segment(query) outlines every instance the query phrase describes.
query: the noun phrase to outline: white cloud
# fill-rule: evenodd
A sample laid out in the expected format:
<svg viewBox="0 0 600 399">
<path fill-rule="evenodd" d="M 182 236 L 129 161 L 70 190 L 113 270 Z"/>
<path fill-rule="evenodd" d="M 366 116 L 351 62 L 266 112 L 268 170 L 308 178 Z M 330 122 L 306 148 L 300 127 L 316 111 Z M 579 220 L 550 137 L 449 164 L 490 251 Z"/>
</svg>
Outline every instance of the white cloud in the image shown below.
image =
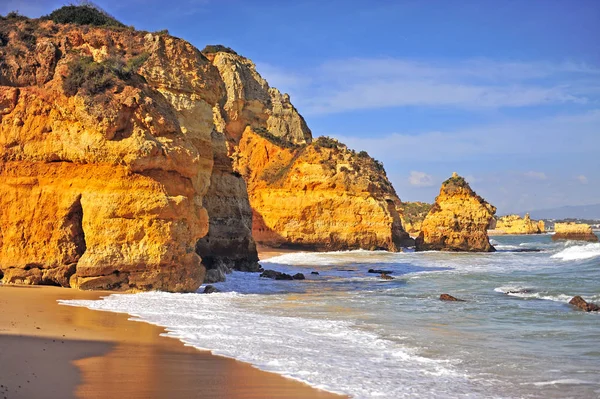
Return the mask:
<svg viewBox="0 0 600 399">
<path fill-rule="evenodd" d="M 419 134 L 408 132 L 399 132 L 373 138 L 369 133 L 358 136 L 348 136 L 327 132 L 327 135 L 335 137 L 352 148 L 359 150 L 365 150 L 374 157 L 383 160 L 387 166 L 395 161 L 412 162 L 437 162 L 441 160 L 452 162 L 470 160 L 480 161 L 495 156 L 520 155 L 528 158 L 534 148 L 537 154 L 556 155 L 563 157 L 569 154 L 589 153 L 600 146 L 600 110 L 571 115 L 562 115 L 532 120 L 509 120 L 498 123 L 445 131 L 432 131 Z"/>
<path fill-rule="evenodd" d="M 582 184 L 587 184 L 588 182 L 588 178 L 584 175 L 580 175 L 575 178 Z"/>
<path fill-rule="evenodd" d="M 415 171 L 411 171 L 410 174 L 409 179 L 409 183 L 414 186 L 421 187 L 430 187 L 434 185 L 433 178 L 432 176 L 424 172 Z"/>
<path fill-rule="evenodd" d="M 543 172 L 531 171 L 529 171 L 524 173 L 524 176 L 535 180 L 546 180 L 548 179 L 547 175 Z"/>
<path fill-rule="evenodd" d="M 294 91 L 296 100 L 295 105 L 305 114 L 323 114 L 375 108 L 416 106 L 439 107 L 451 107 L 467 109 L 490 109 L 566 103 L 585 104 L 591 102 L 590 97 L 600 93 L 600 71 L 584 64 L 571 63 L 501 62 L 484 59 L 448 62 L 440 61 L 421 61 L 393 58 L 369 59 L 356 58 L 328 62 L 300 73 L 283 72 L 272 66 L 260 64 L 258 69 L 272 85 L 283 91 Z"/>
</svg>

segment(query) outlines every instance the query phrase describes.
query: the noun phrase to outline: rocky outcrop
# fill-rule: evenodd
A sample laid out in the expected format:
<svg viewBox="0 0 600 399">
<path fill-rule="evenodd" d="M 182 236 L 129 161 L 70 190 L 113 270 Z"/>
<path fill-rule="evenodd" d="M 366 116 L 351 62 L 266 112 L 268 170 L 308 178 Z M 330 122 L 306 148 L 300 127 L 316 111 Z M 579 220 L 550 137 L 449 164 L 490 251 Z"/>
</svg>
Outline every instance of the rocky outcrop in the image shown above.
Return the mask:
<svg viewBox="0 0 600 399">
<path fill-rule="evenodd" d="M 574 296 L 568 303 L 582 310 L 587 312 L 596 311 L 600 311 L 600 307 L 597 305 L 593 303 L 589 303 L 584 300 L 581 296 Z"/>
<path fill-rule="evenodd" d="M 386 249 L 395 251 L 404 246 L 411 246 L 413 242 L 403 229 L 398 212 L 400 201 L 385 174 L 383 167 L 363 152 L 357 154 L 334 140 L 322 138 L 314 142 L 305 121 L 290 102 L 289 96 L 269 86 L 257 72 L 252 62 L 221 46 L 210 46 L 203 51 L 218 69 L 226 87 L 226 100 L 221 103 L 221 122 L 218 129 L 226 135 L 235 170 L 241 174 L 246 182 L 253 215 L 253 237 L 260 244 L 276 247 L 289 247 L 315 250 L 366 249 Z"/>
<path fill-rule="evenodd" d="M 443 183 L 440 192 L 434 204 L 422 224 L 421 232 L 416 240 L 416 250 L 421 251 L 431 250 L 454 251 L 487 252 L 496 251 L 490 243 L 487 234 L 488 227 L 493 220 L 496 209 L 473 191 L 465 179 L 455 174 Z"/>
<path fill-rule="evenodd" d="M 226 101 L 221 105 L 225 125 L 224 130 L 231 140 L 238 142 L 247 126 L 256 129 L 265 129 L 272 135 L 286 143 L 297 144 L 309 143 L 312 139 L 311 132 L 304 119 L 290 102 L 289 94 L 282 94 L 275 88 L 270 87 L 266 81 L 259 75 L 253 62 L 245 57 L 241 57 L 231 50 L 213 52 L 214 46 L 207 46 L 204 53 L 219 71 L 226 88 Z"/>
<path fill-rule="evenodd" d="M 253 210 L 253 234 L 258 243 L 274 247 L 291 247 L 318 250 L 367 249 L 383 249 L 395 251 L 414 243 L 403 229 L 397 209 L 399 201 L 381 165 L 365 154 L 357 154 L 333 139 L 321 138 L 308 145 L 297 146 L 291 145 L 281 146 L 267 133 L 259 133 L 249 128 L 243 134 L 236 154 L 236 168 L 244 177 L 247 182 L 250 202 Z"/>
<path fill-rule="evenodd" d="M 540 234 L 545 233 L 545 226 L 544 221 L 532 221 L 528 213 L 522 218 L 518 215 L 511 215 L 503 216 L 497 219 L 494 229 L 488 231 L 488 234 L 492 235 L 515 234 Z"/>
<path fill-rule="evenodd" d="M 196 252 L 202 257 L 202 263 L 207 269 L 204 283 L 213 283 L 225 280 L 225 275 L 233 270 L 257 272 L 261 270 L 258 260 L 257 250 L 252 234 L 252 211 L 248 200 L 245 182 L 239 173 L 233 171 L 232 162 L 228 155 L 225 137 L 222 133 L 214 131 L 212 136 L 214 153 L 214 165 L 209 188 L 204 198 L 203 204 L 209 215 L 209 227 L 208 234 L 196 243 Z"/>
<path fill-rule="evenodd" d="M 439 298 L 442 301 L 462 302 L 465 302 L 465 300 L 459 299 L 455 297 L 448 294 L 441 294 Z"/>
<path fill-rule="evenodd" d="M 398 210 L 400 214 L 403 226 L 406 232 L 414 236 L 418 235 L 421 230 L 422 223 L 432 206 L 432 204 L 421 202 L 402 202 L 400 207 Z"/>
<path fill-rule="evenodd" d="M 250 264 L 256 260 L 249 224 L 250 215 L 242 179 L 233 174 L 222 157 L 227 151 L 225 141 L 214 136 L 215 124 L 213 109 L 224 97 L 225 88 L 218 70 L 196 49 L 185 41 L 168 36 L 127 30 L 56 24 L 50 21 L 19 20 L 0 22 L 0 207 L 0 272 L 4 283 L 51 284 L 91 289 L 195 291 L 204 279 L 205 269 L 195 251 L 197 241 L 210 231 L 214 239 L 208 246 L 214 254 L 206 259 L 212 265 L 224 254 L 235 263 L 244 255 Z M 207 207 L 218 215 L 210 225 Z M 232 223 L 225 215 L 237 206 L 231 217 L 240 223 Z M 213 176 L 214 162 L 218 174 Z"/>
<path fill-rule="evenodd" d="M 555 223 L 554 228 L 555 233 L 552 237 L 553 240 L 572 240 L 594 242 L 598 242 L 599 240 L 598 236 L 593 232 L 592 228 L 588 224 L 578 223 Z"/>
</svg>

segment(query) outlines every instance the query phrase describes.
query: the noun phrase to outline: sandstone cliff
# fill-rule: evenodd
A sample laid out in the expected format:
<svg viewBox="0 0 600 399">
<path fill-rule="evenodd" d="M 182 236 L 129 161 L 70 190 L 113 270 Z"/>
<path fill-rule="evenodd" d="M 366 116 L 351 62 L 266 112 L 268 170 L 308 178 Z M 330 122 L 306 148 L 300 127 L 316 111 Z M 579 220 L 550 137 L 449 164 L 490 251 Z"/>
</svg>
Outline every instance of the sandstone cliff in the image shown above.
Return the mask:
<svg viewBox="0 0 600 399">
<path fill-rule="evenodd" d="M 206 258 L 212 266 L 224 252 L 235 259 L 249 255 L 243 263 L 255 261 L 256 253 L 250 233 L 250 216 L 243 180 L 233 173 L 223 156 L 227 151 L 225 141 L 215 129 L 215 108 L 224 97 L 225 88 L 218 70 L 196 49 L 187 42 L 165 35 L 110 28 L 57 24 L 51 21 L 19 20 L 0 21 L 0 275 L 5 283 L 52 284 L 90 289 L 194 291 L 204 279 L 205 269 L 195 251 L 197 241 L 211 231 L 216 239 L 198 249 L 208 248 L 214 255 Z M 220 215 L 209 224 L 208 208 Z M 232 207 L 236 209 L 229 219 L 225 216 Z M 229 237 L 233 246 L 226 250 Z"/>
<path fill-rule="evenodd" d="M 599 240 L 598 236 L 593 232 L 592 228 L 587 224 L 583 224 L 575 223 L 569 222 L 571 223 L 555 223 L 554 228 L 555 233 L 552 237 L 553 240 L 576 240 L 594 242 L 598 242 Z"/>
<path fill-rule="evenodd" d="M 497 219 L 493 230 L 489 230 L 488 234 L 500 235 L 505 234 L 540 234 L 545 233 L 545 225 L 543 221 L 532 221 L 528 213 L 522 218 L 518 215 L 511 215 L 503 216 Z"/>
<path fill-rule="evenodd" d="M 236 168 L 246 179 L 254 217 L 253 224 L 255 240 L 266 245 L 302 248 L 320 250 L 361 249 L 385 249 L 395 251 L 414 244 L 403 229 L 397 209 L 399 200 L 381 165 L 364 153 L 359 155 L 333 139 L 320 138 L 307 145 L 294 145 L 280 146 L 267 131 L 259 133 L 248 127 L 243 135 L 236 153 Z"/>
<path fill-rule="evenodd" d="M 496 209 L 473 191 L 463 178 L 454 173 L 452 177 L 445 181 L 442 186 L 433 206 L 422 223 L 421 232 L 416 240 L 416 249 L 420 251 L 431 250 L 458 251 L 485 252 L 495 251 L 494 247 L 490 244 L 487 234 L 488 227 L 493 220 Z"/>
<path fill-rule="evenodd" d="M 325 138 L 313 141 L 311 132 L 302 117 L 290 102 L 290 97 L 269 86 L 259 74 L 251 61 L 222 46 L 209 46 L 203 51 L 218 69 L 226 88 L 226 99 L 220 105 L 222 120 L 218 129 L 227 136 L 230 156 L 234 159 L 234 169 L 244 177 L 253 214 L 253 237 L 259 243 L 267 246 L 300 248 L 317 250 L 364 249 L 386 249 L 394 251 L 415 244 L 403 229 L 397 208 L 400 202 L 381 165 L 363 152 L 358 154 L 341 144 Z"/>
</svg>

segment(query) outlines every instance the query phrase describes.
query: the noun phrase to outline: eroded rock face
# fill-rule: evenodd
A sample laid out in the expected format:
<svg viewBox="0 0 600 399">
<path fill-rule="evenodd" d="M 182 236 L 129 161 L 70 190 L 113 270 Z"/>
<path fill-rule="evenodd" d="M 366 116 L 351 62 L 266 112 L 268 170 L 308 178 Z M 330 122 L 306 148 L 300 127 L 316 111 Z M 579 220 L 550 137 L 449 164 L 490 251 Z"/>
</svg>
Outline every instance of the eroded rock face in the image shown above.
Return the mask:
<svg viewBox="0 0 600 399">
<path fill-rule="evenodd" d="M 229 157 L 224 134 L 214 131 L 212 136 L 214 153 L 214 165 L 209 188 L 204 198 L 203 204 L 209 215 L 209 230 L 207 235 L 197 242 L 196 251 L 202 258 L 202 262 L 206 269 L 205 283 L 213 283 L 225 280 L 225 275 L 233 270 L 257 272 L 261 270 L 255 243 L 252 234 L 252 212 L 247 195 L 246 183 L 240 174 L 234 171 L 232 167 L 232 161 Z"/>
<path fill-rule="evenodd" d="M 225 134 L 229 147 L 229 154 L 234 160 L 233 169 L 240 173 L 246 182 L 253 215 L 253 237 L 260 244 L 278 247 L 290 247 L 317 250 L 333 250 L 359 248 L 396 250 L 415 244 L 403 229 L 398 210 L 400 202 L 382 167 L 365 153 L 357 154 L 338 143 L 333 144 L 326 140 L 315 144 L 305 121 L 290 102 L 289 96 L 268 85 L 257 72 L 251 61 L 232 52 L 222 51 L 205 54 L 219 70 L 226 87 L 226 99 L 221 103 L 217 129 Z"/>
<path fill-rule="evenodd" d="M 528 213 L 522 218 L 518 215 L 509 215 L 501 217 L 496 221 L 495 228 L 487 233 L 496 235 L 505 234 L 540 234 L 545 233 L 545 225 L 543 221 L 532 221 Z"/>
<path fill-rule="evenodd" d="M 57 24 L 31 20 L 1 23 L 0 29 L 9 41 L 0 50 L 0 160 L 0 268 L 4 283 L 53 284 L 89 289 L 195 291 L 203 280 L 205 271 L 195 250 L 196 242 L 209 231 L 208 215 L 203 203 L 211 182 L 213 163 L 213 108 L 223 96 L 224 88 L 219 73 L 201 53 L 185 41 L 164 35 Z M 67 93 L 64 82 L 72 75 L 72 62 L 90 56 L 94 66 L 119 69 L 106 86 L 89 90 L 75 87 L 74 93 Z M 14 32 L 27 31 L 33 39 L 24 40 Z M 135 65 L 127 75 L 123 65 Z"/>
<path fill-rule="evenodd" d="M 456 251 L 485 252 L 496 251 L 490 243 L 487 234 L 488 227 L 493 220 L 496 209 L 473 191 L 463 178 L 454 173 L 452 177 L 444 182 L 432 208 L 422 223 L 421 232 L 416 240 L 416 249 L 420 251 L 431 250 Z"/>
<path fill-rule="evenodd" d="M 225 84 L 226 90 L 226 99 L 222 106 L 225 125 L 224 130 L 230 138 L 236 142 L 240 139 L 247 125 L 256 129 L 265 129 L 274 136 L 286 142 L 294 144 L 302 144 L 309 143 L 312 139 L 311 132 L 304 119 L 291 103 L 288 94 L 282 94 L 275 88 L 269 87 L 268 83 L 259 75 L 252 61 L 239 55 L 227 52 L 207 53 L 206 55 L 218 69 Z"/>
<path fill-rule="evenodd" d="M 552 237 L 553 240 L 575 240 L 593 242 L 598 242 L 599 240 L 597 235 L 593 232 L 592 228 L 588 224 L 578 223 L 556 223 L 554 226 L 555 233 Z"/>
<path fill-rule="evenodd" d="M 268 134 L 259 134 L 249 128 L 244 132 L 235 155 L 235 167 L 244 177 L 247 182 L 250 202 L 253 210 L 253 234 L 258 243 L 274 247 L 292 247 L 319 250 L 364 249 L 383 249 L 396 251 L 405 246 L 413 245 L 413 241 L 404 230 L 397 210 L 399 200 L 381 165 L 365 154 L 357 154 L 334 140 L 321 138 L 308 145 L 283 147 L 272 141 Z"/>
</svg>

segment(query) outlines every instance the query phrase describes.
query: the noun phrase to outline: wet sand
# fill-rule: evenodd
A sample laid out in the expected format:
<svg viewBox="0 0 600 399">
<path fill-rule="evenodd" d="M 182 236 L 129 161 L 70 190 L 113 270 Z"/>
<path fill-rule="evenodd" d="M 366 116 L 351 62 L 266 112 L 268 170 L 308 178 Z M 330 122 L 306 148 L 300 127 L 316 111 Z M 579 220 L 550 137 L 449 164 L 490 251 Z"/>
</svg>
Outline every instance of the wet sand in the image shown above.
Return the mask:
<svg viewBox="0 0 600 399">
<path fill-rule="evenodd" d="M 0 285 L 0 399 L 32 398 L 182 398 L 341 398 L 339 396 L 315 389 L 305 384 L 254 368 L 247 364 L 184 346 L 180 341 L 162 336 L 164 329 L 141 322 L 128 321 L 129 315 L 89 310 L 85 308 L 57 305 L 57 299 L 96 299 L 111 293 L 105 292 L 86 292 L 54 287 L 24 287 Z"/>
</svg>

